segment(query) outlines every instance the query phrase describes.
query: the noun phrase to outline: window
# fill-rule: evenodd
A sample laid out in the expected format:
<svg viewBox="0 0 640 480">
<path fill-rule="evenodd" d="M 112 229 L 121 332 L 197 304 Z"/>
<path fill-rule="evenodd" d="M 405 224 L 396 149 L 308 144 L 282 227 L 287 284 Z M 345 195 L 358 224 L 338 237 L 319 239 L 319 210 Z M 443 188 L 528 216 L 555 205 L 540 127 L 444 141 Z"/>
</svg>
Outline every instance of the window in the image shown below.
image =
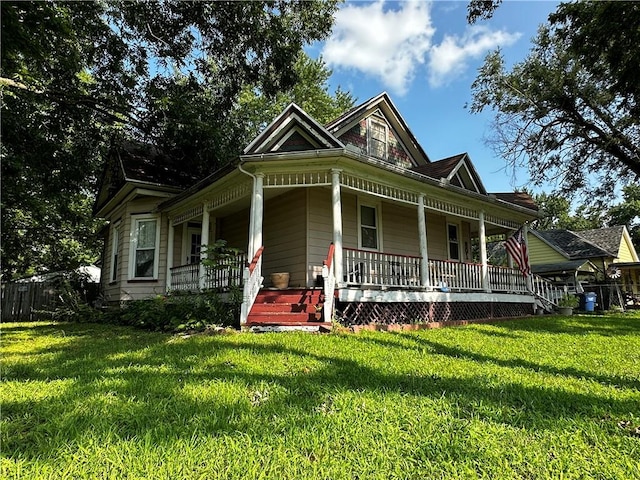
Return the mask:
<svg viewBox="0 0 640 480">
<path fill-rule="evenodd" d="M 134 217 L 132 219 L 132 247 L 130 261 L 130 278 L 135 279 L 155 279 L 158 275 L 158 254 L 159 236 L 158 219 L 154 217 Z"/>
<path fill-rule="evenodd" d="M 120 231 L 120 226 L 119 222 L 114 224 L 112 230 L 112 239 L 111 272 L 110 281 L 115 283 L 118 279 L 119 255 Z"/>
<path fill-rule="evenodd" d="M 451 260 L 461 260 L 460 251 L 458 231 L 458 225 L 454 224 L 448 224 L 447 227 L 448 236 L 449 258 Z"/>
<path fill-rule="evenodd" d="M 386 124 L 370 119 L 369 122 L 369 155 L 382 159 L 387 159 L 387 128 Z"/>
<path fill-rule="evenodd" d="M 376 208 L 370 206 L 360 205 L 360 232 L 361 248 L 364 248 L 378 250 L 378 229 Z"/>
</svg>

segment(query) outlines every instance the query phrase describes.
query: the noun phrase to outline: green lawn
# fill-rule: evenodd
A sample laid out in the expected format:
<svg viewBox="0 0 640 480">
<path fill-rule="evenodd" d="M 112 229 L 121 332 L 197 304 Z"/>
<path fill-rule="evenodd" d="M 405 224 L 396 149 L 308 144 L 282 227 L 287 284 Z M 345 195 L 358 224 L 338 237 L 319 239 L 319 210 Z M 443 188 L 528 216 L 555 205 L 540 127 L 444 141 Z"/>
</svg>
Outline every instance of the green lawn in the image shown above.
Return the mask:
<svg viewBox="0 0 640 480">
<path fill-rule="evenodd" d="M 525 320 L 405 333 L 317 334 L 233 334 L 185 338 L 105 325 L 60 323 L 2 324 L 1 446 L 2 478 L 273 479 L 589 478 L 640 479 L 640 390 L 640 314 L 611 316 L 537 317 Z"/>
</svg>

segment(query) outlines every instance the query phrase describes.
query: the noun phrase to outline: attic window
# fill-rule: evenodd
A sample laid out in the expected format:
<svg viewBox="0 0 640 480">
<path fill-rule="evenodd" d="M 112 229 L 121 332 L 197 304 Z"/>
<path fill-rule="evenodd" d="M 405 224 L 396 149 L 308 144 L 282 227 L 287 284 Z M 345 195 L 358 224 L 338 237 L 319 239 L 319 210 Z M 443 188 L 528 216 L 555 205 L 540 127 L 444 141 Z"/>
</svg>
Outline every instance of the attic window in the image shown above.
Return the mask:
<svg viewBox="0 0 640 480">
<path fill-rule="evenodd" d="M 368 132 L 368 139 L 369 155 L 381 159 L 387 159 L 387 148 L 388 142 L 387 129 L 387 125 L 372 119 L 369 119 Z"/>
</svg>

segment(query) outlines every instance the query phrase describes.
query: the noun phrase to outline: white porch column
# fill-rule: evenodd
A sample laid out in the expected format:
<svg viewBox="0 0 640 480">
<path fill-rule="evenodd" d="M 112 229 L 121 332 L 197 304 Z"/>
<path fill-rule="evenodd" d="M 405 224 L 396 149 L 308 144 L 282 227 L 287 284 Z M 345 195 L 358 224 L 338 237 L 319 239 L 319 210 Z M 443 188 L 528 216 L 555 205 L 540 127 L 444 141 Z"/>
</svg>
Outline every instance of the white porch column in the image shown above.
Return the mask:
<svg viewBox="0 0 640 480">
<path fill-rule="evenodd" d="M 333 228 L 334 258 L 334 270 L 338 285 L 343 284 L 343 261 L 342 238 L 342 218 L 341 195 L 340 178 L 341 170 L 336 169 L 332 169 L 332 206 Z"/>
<path fill-rule="evenodd" d="M 258 173 L 255 177 L 255 188 L 252 203 L 253 211 L 251 236 L 250 243 L 251 249 L 249 257 L 249 261 L 251 261 L 253 257 L 262 245 L 263 219 L 264 202 L 263 193 L 263 185 L 264 173 Z"/>
<path fill-rule="evenodd" d="M 210 214 L 207 208 L 207 206 L 205 203 L 203 210 L 202 218 L 201 235 L 201 245 L 208 245 L 209 241 L 210 218 Z M 200 251 L 200 257 L 201 261 L 199 269 L 199 286 L 202 291 L 206 286 L 206 268 L 203 262 L 207 258 L 207 254 L 206 249 Z"/>
<path fill-rule="evenodd" d="M 488 269 L 487 257 L 486 234 L 485 224 L 484 217 L 484 211 L 479 211 L 479 235 L 480 249 L 481 265 L 482 284 L 484 291 L 489 292 L 491 291 L 489 284 Z"/>
<path fill-rule="evenodd" d="M 171 290 L 171 269 L 173 266 L 174 247 L 175 235 L 175 225 L 174 227 L 171 217 L 168 220 L 168 229 L 167 252 L 166 277 L 166 290 L 167 292 Z"/>
<path fill-rule="evenodd" d="M 418 228 L 420 251 L 421 260 L 420 269 L 420 273 L 421 285 L 424 287 L 429 287 L 429 267 L 428 260 L 427 237 L 425 215 L 424 205 L 425 205 L 424 194 L 420 194 L 418 198 Z"/>
</svg>

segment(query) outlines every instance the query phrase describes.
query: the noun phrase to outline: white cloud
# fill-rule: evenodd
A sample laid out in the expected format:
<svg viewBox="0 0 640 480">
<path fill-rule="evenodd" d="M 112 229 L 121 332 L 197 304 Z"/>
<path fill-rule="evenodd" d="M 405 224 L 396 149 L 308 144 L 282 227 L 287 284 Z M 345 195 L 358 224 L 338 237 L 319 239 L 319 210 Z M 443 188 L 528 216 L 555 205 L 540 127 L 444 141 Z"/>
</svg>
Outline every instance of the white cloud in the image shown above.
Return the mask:
<svg viewBox="0 0 640 480">
<path fill-rule="evenodd" d="M 431 46 L 431 39 L 435 31 L 431 24 L 430 9 L 432 4 L 425 2 L 403 2 L 399 10 L 384 10 L 384 1 L 380 1 L 362 6 L 355 4 L 348 4 L 337 12 L 333 33 L 326 43 L 322 53 L 324 59 L 330 67 L 353 68 L 377 76 L 392 90 L 400 94 L 404 94 L 415 73 L 416 66 L 425 62 L 425 57 Z"/>
<path fill-rule="evenodd" d="M 477 59 L 496 47 L 512 45 L 520 36 L 503 30 L 493 31 L 486 27 L 477 26 L 471 27 L 461 37 L 446 35 L 440 45 L 433 45 L 434 28 L 431 17 L 432 2 L 418 1 L 394 3 L 399 9 L 385 9 L 385 0 L 379 0 L 373 3 L 347 3 L 337 12 L 332 35 L 326 42 L 322 51 L 322 56 L 329 67 L 336 69 L 353 69 L 379 78 L 388 89 L 399 95 L 405 94 L 419 67 L 425 64 L 430 85 L 436 87 L 446 84 L 466 69 L 470 59 Z"/>
<path fill-rule="evenodd" d="M 483 26 L 475 26 L 468 29 L 463 37 L 458 37 L 446 35 L 441 44 L 432 47 L 429 53 L 428 71 L 431 86 L 436 87 L 447 83 L 466 69 L 468 60 L 478 58 L 484 55 L 489 51 L 501 46 L 507 46 L 513 44 L 520 38 L 521 34 L 517 33 L 512 34 L 503 30 L 497 31 L 492 31 Z"/>
</svg>

